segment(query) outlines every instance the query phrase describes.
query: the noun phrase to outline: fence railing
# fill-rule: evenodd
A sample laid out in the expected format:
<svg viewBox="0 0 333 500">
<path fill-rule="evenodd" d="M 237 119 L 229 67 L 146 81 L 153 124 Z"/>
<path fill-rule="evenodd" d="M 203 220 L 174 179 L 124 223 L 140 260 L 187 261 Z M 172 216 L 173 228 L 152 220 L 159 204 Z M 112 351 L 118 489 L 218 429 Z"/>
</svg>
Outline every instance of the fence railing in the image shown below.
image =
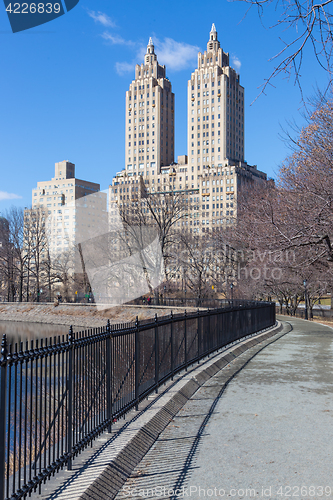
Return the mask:
<svg viewBox="0 0 333 500">
<path fill-rule="evenodd" d="M 233 306 L 243 306 L 256 304 L 257 302 L 251 300 L 247 301 L 238 299 L 229 299 L 205 298 L 200 298 L 186 297 L 186 293 L 181 297 L 166 297 L 161 294 L 150 297 L 149 303 L 146 296 L 144 297 L 137 298 L 129 302 L 130 305 L 146 305 L 161 306 L 195 308 L 223 308 Z"/>
<path fill-rule="evenodd" d="M 0 367 L 0 500 L 12 498 L 20 499 L 41 488 L 41 484 L 66 465 L 70 470 L 75 456 L 105 430 L 111 431 L 112 422 L 130 409 L 138 406 L 139 402 L 177 372 L 214 351 L 238 339 L 271 326 L 275 324 L 275 305 L 270 303 L 244 303 L 230 307 L 186 313 L 121 325 L 112 325 L 108 322 L 105 328 L 92 329 L 73 334 L 72 327 L 67 336 L 7 345 L 6 336 L 2 337 Z"/>
<path fill-rule="evenodd" d="M 308 308 L 308 317 L 309 319 L 318 318 L 326 318 L 329 322 L 333 317 L 333 311 L 330 307 L 329 309 L 318 307 Z M 294 316 L 296 317 L 305 319 L 305 310 L 304 306 L 303 308 L 298 307 L 295 312 Z M 282 314 L 288 316 L 292 316 L 290 310 L 288 315 L 287 309 L 284 305 L 281 312 L 281 306 L 276 306 L 276 314 Z"/>
</svg>

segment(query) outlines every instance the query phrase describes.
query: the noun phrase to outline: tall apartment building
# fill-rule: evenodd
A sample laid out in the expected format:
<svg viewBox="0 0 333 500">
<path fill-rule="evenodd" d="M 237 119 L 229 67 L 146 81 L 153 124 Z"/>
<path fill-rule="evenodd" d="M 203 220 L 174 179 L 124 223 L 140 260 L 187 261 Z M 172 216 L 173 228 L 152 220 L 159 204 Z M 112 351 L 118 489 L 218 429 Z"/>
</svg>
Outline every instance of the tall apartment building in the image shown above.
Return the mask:
<svg viewBox="0 0 333 500">
<path fill-rule="evenodd" d="M 100 189 L 100 185 L 95 183 L 78 179 L 75 176 L 75 165 L 69 161 L 55 162 L 55 176 L 51 180 L 38 182 L 36 188 L 32 190 L 32 210 L 39 208 L 45 213 L 47 230 L 49 241 L 49 246 L 50 254 L 53 255 L 69 248 L 75 243 L 77 228 L 82 232 L 82 226 L 85 228 L 93 227 L 98 221 L 101 212 L 105 211 L 103 204 L 106 205 L 106 201 L 101 198 L 93 197 L 94 203 L 88 203 L 89 210 L 83 211 L 77 209 L 75 201 L 84 197 L 89 201 L 89 195 L 99 193 Z"/>
<path fill-rule="evenodd" d="M 125 144 L 125 168 L 129 176 L 140 173 L 151 175 L 160 172 L 161 166 L 171 164 L 174 159 L 174 96 L 170 82 L 166 76 L 166 68 L 158 63 L 151 37 L 147 47 L 147 52 L 141 65 L 136 65 L 135 72 L 135 77 L 126 93 L 126 121 Z"/>
<path fill-rule="evenodd" d="M 158 74 L 158 65 L 153 45 L 150 39 L 145 58 L 145 65 L 136 66 L 136 78 L 126 95 L 126 167 L 115 176 L 110 187 L 110 198 L 129 214 L 134 213 L 139 202 L 144 203 L 144 197 L 170 191 L 183 193 L 188 208 L 182 219 L 177 222 L 177 228 L 197 234 L 217 231 L 233 223 L 237 217 L 237 198 L 240 190 L 248 184 L 267 181 L 267 175 L 244 161 L 244 89 L 240 84 L 239 74 L 229 65 L 229 55 L 220 48 L 214 23 L 210 32 L 207 51 L 198 54 L 198 67 L 192 74 L 188 84 L 188 155 L 179 156 L 177 163 L 173 162 L 173 151 L 168 163 L 162 162 L 143 162 L 143 147 L 154 146 L 154 151 L 145 151 L 146 155 L 154 153 L 156 159 L 159 152 L 156 131 L 160 130 L 160 142 L 161 156 L 165 151 L 165 133 L 174 134 L 173 118 L 174 106 L 168 108 L 168 122 L 166 122 L 162 106 L 159 113 L 153 111 L 151 97 L 151 81 L 148 82 L 148 74 Z M 159 103 L 174 102 L 174 98 L 170 88 L 160 99 Z M 163 79 L 159 85 L 166 87 L 168 80 Z M 111 215 L 111 221 L 118 211 L 113 209 Z M 154 70 L 148 66 L 154 62 Z M 166 69 L 162 66 L 164 79 Z M 145 143 L 153 138 L 155 142 Z M 157 103 L 156 98 L 154 102 L 156 109 Z"/>
<path fill-rule="evenodd" d="M 211 30 L 206 52 L 198 54 L 198 68 L 192 73 L 191 78 L 188 82 L 188 149 L 189 163 L 199 171 L 208 166 L 214 167 L 226 159 L 234 161 L 244 161 L 244 89 L 240 84 L 240 77 L 229 64 L 229 54 L 222 51 L 215 26 L 213 23 Z"/>
</svg>

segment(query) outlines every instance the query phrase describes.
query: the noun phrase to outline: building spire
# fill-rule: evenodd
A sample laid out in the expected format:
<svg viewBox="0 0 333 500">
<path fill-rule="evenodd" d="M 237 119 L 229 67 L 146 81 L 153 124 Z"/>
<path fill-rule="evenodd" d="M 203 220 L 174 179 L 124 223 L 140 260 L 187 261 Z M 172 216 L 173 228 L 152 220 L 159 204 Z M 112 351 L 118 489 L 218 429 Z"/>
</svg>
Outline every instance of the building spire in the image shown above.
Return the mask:
<svg viewBox="0 0 333 500">
<path fill-rule="evenodd" d="M 207 50 L 216 50 L 220 47 L 217 36 L 218 36 L 216 29 L 215 24 L 213 23 L 211 28 L 208 45 Z"/>
<path fill-rule="evenodd" d="M 154 50 L 154 45 L 152 39 L 152 37 L 150 37 L 149 40 L 147 47 L 147 51 L 145 57 L 145 64 L 149 64 L 157 60 L 157 57 Z"/>
<path fill-rule="evenodd" d="M 155 55 L 154 49 L 154 45 L 152 39 L 152 37 L 150 37 L 149 40 L 147 47 L 147 55 L 151 54 Z"/>
</svg>

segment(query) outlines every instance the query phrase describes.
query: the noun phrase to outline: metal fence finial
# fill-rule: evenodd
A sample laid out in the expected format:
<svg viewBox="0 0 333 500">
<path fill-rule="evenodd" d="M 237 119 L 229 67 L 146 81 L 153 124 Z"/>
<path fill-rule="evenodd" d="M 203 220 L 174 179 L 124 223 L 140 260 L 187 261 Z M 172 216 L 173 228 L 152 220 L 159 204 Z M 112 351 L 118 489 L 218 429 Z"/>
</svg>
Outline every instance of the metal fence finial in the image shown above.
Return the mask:
<svg viewBox="0 0 333 500">
<path fill-rule="evenodd" d="M 3 334 L 1 344 L 1 354 L 0 363 L 1 367 L 6 361 L 7 355 L 7 339 L 6 334 Z"/>
</svg>

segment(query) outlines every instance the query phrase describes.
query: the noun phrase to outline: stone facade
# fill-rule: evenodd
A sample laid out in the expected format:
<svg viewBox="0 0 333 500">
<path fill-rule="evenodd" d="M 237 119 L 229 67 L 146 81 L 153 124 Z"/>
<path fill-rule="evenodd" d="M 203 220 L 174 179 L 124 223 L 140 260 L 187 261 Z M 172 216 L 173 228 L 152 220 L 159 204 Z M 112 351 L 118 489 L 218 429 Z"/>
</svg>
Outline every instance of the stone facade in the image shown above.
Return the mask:
<svg viewBox="0 0 333 500">
<path fill-rule="evenodd" d="M 171 164 L 174 159 L 174 96 L 170 82 L 166 76 L 166 68 L 158 63 L 152 40 L 150 37 L 143 65 L 136 65 L 135 72 L 135 77 L 126 93 L 125 168 L 129 176 L 141 174 L 150 176 L 160 172 L 161 166 Z"/>
<path fill-rule="evenodd" d="M 71 248 L 75 244 L 77 227 L 80 223 L 80 230 L 83 223 L 88 228 L 96 223 L 100 214 L 103 210 L 103 199 L 96 200 L 98 194 L 100 190 L 100 185 L 95 183 L 78 179 L 75 176 L 75 165 L 69 161 L 55 162 L 55 176 L 49 181 L 41 181 L 37 183 L 37 187 L 32 190 L 32 210 L 39 208 L 45 213 L 50 255 L 52 255 Z M 93 198 L 88 195 L 94 195 L 94 207 L 84 212 L 84 221 L 82 218 L 81 211 L 77 211 L 75 201 L 84 197 L 89 201 Z"/>
</svg>

